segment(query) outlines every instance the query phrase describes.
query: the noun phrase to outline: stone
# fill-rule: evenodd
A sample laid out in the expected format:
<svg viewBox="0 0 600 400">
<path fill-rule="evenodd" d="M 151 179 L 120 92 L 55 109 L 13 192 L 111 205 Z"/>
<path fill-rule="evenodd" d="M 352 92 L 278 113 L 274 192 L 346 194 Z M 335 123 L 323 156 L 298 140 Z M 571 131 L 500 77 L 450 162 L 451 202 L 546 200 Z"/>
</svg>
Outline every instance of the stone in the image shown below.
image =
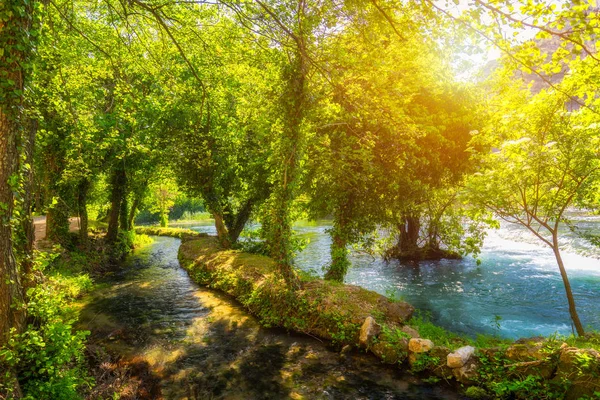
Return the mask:
<svg viewBox="0 0 600 400">
<path fill-rule="evenodd" d="M 549 379 L 553 377 L 556 370 L 556 365 L 550 360 L 536 360 L 532 361 L 524 362 L 519 362 L 512 364 L 504 365 L 508 370 L 509 375 L 523 376 L 532 375 L 541 377 L 543 379 Z"/>
<path fill-rule="evenodd" d="M 448 354 L 447 359 L 447 366 L 451 368 L 459 368 L 463 367 L 474 353 L 475 352 L 475 348 L 471 346 L 465 346 L 458 349 L 452 353 Z"/>
<path fill-rule="evenodd" d="M 377 323 L 373 317 L 368 316 L 361 327 L 360 331 L 359 342 L 362 346 L 367 347 L 371 344 L 373 338 L 377 337 L 381 331 L 381 326 Z"/>
<path fill-rule="evenodd" d="M 401 329 L 401 331 L 405 333 L 411 337 L 412 338 L 420 338 L 420 336 L 417 330 L 407 325 L 404 325 Z"/>
<path fill-rule="evenodd" d="M 493 347 L 491 348 L 483 348 L 479 349 L 479 354 L 486 358 L 491 359 L 495 358 L 497 356 L 502 356 L 504 355 L 504 351 L 502 348 L 498 347 Z"/>
<path fill-rule="evenodd" d="M 533 336 L 535 337 L 526 338 L 522 338 L 515 340 L 514 344 L 528 344 L 530 345 L 544 342 L 545 338 L 541 336 Z"/>
<path fill-rule="evenodd" d="M 370 351 L 386 364 L 396 364 L 405 360 L 407 355 L 408 342 L 404 339 L 395 345 L 385 342 L 379 342 L 374 344 L 370 347 Z"/>
<path fill-rule="evenodd" d="M 520 343 L 516 343 L 510 346 L 506 349 L 505 356 L 509 360 L 522 362 L 527 361 L 540 360 L 546 358 L 546 355 L 541 351 L 543 348 L 543 342 L 531 342 L 526 344 Z"/>
<path fill-rule="evenodd" d="M 427 339 L 415 338 L 413 338 L 409 340 L 408 347 L 411 352 L 416 353 L 422 353 L 430 351 L 434 347 L 434 343 L 431 340 Z"/>
<path fill-rule="evenodd" d="M 341 350 L 340 353 L 341 355 L 345 355 L 350 352 L 351 352 L 352 348 L 352 346 L 348 345 L 344 345 Z"/>
<path fill-rule="evenodd" d="M 476 357 L 472 356 L 462 367 L 452 369 L 452 373 L 458 382 L 467 385 L 471 385 L 475 383 L 478 376 L 478 371 L 479 363 Z"/>
<path fill-rule="evenodd" d="M 568 389 L 564 399 L 570 400 L 585 397 L 591 397 L 598 389 L 598 382 L 600 374 L 600 353 L 593 349 L 582 349 L 571 347 L 561 347 L 558 365 L 554 379 L 559 382 L 566 380 L 571 381 L 572 385 Z"/>
<path fill-rule="evenodd" d="M 398 322 L 403 323 L 411 318 L 415 310 L 413 306 L 405 302 L 399 301 L 401 302 L 389 302 L 387 305 L 387 318 L 393 322 Z"/>
</svg>

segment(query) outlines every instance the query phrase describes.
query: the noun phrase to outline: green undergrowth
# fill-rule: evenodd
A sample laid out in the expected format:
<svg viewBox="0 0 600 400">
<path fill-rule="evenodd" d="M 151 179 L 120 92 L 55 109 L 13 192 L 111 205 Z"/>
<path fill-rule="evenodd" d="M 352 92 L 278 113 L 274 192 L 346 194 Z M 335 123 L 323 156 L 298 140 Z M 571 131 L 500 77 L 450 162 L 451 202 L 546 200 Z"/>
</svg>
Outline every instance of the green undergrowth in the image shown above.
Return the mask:
<svg viewBox="0 0 600 400">
<path fill-rule="evenodd" d="M 76 309 L 71 306 L 73 302 L 94 287 L 91 277 L 87 271 L 90 264 L 101 258 L 99 255 L 91 255 L 89 260 L 78 252 L 67 252 L 56 246 L 52 251 L 36 253 L 34 270 L 36 285 L 27 290 L 27 316 L 26 327 L 22 333 L 12 331 L 8 344 L 0 350 L 0 371 L 3 379 L 0 379 L 0 392 L 10 392 L 14 386 L 14 379 L 18 379 L 25 399 L 78 399 L 83 397 L 83 393 L 93 384 L 93 379 L 88 375 L 84 354 L 86 338 L 90 332 L 73 329 L 78 317 Z"/>
<path fill-rule="evenodd" d="M 78 308 L 75 304 L 81 297 L 95 288 L 92 276 L 102 275 L 115 267 L 114 261 L 122 258 L 134 248 L 143 246 L 153 242 L 149 236 L 130 231 L 119 233 L 118 240 L 114 246 L 107 246 L 102 238 L 92 235 L 84 246 L 76 235 L 70 235 L 71 240 L 64 248 L 58 245 L 44 251 L 35 251 L 33 279 L 35 285 L 27 290 L 27 315 L 26 326 L 23 332 L 12 331 L 8 344 L 0 350 L 0 399 L 11 397 L 17 379 L 25 399 L 67 400 L 84 398 L 86 392 L 94 385 L 94 380 L 88 372 L 85 356 L 85 344 L 89 332 L 75 329 L 78 319 Z M 3 397 L 3 392 L 9 394 Z"/>
<path fill-rule="evenodd" d="M 465 335 L 456 334 L 436 325 L 431 321 L 431 317 L 428 313 L 417 310 L 414 316 L 406 323 L 418 331 L 421 337 L 432 340 L 436 345 L 446 347 L 451 350 L 455 350 L 461 347 L 470 345 L 477 348 L 504 347 L 508 347 L 513 341 L 509 339 L 502 338 L 495 335 L 478 334 L 475 338 Z"/>
</svg>

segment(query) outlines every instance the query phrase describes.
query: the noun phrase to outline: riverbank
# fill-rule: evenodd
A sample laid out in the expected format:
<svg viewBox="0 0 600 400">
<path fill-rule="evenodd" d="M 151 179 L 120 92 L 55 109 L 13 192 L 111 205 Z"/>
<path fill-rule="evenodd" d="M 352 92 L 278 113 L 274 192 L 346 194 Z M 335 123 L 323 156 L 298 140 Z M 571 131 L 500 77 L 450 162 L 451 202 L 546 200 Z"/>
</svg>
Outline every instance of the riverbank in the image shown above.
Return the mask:
<svg viewBox="0 0 600 400">
<path fill-rule="evenodd" d="M 230 296 L 213 289 L 197 285 L 176 260 L 181 241 L 168 237 L 156 237 L 153 243 L 138 250 L 128 257 L 118 272 L 102 280 L 99 289 L 82 301 L 81 325 L 92 332 L 88 342 L 112 356 L 100 366 L 116 386 L 128 378 L 129 386 L 121 385 L 122 398 L 171 399 L 305 399 L 310 400 L 349 399 L 424 399 L 457 400 L 461 398 L 449 385 L 433 385 L 405 372 L 380 364 L 374 356 L 359 350 L 338 352 L 327 346 L 325 341 L 275 328 L 266 328 Z M 109 398 L 110 381 L 95 387 L 96 398 Z M 125 367 L 119 371 L 111 368 L 119 363 Z"/>
<path fill-rule="evenodd" d="M 421 318 L 411 318 L 412 312 L 391 316 L 385 297 L 355 286 L 334 284 L 317 279 L 304 279 L 300 291 L 291 293 L 277 276 L 274 262 L 270 258 L 229 250 L 221 250 L 214 238 L 201 238 L 184 242 L 179 251 L 180 263 L 195 281 L 223 291 L 233 296 L 267 326 L 278 326 L 320 337 L 338 344 L 365 348 L 386 363 L 395 364 L 435 379 L 455 380 L 466 387 L 466 394 L 475 397 L 526 397 L 547 398 L 552 397 L 573 399 L 596 395 L 600 390 L 600 354 L 592 346 L 600 345 L 597 336 L 584 339 L 551 337 L 517 341 L 513 343 L 492 338 L 481 338 L 477 341 L 451 334 L 430 324 Z M 405 303 L 394 303 L 404 310 L 411 310 Z M 581 348 L 572 345 L 581 344 Z"/>
</svg>

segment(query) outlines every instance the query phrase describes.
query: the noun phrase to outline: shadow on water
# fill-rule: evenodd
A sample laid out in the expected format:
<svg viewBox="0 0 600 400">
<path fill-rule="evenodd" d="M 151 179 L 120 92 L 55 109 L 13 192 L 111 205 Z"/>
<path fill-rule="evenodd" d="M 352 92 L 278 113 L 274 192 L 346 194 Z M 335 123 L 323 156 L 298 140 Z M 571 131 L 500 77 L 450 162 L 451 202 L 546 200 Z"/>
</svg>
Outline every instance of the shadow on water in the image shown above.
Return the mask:
<svg viewBox="0 0 600 400">
<path fill-rule="evenodd" d="M 328 348 L 318 340 L 301 335 L 289 334 L 280 330 L 263 328 L 232 299 L 219 293 L 196 285 L 179 266 L 176 258 L 179 240 L 170 238 L 155 238 L 155 243 L 135 253 L 119 273 L 107 279 L 104 286 L 87 299 L 80 314 L 83 327 L 92 331 L 91 342 L 124 360 L 133 361 L 133 373 L 150 374 L 153 384 L 144 394 L 137 393 L 125 398 L 208 399 L 458 399 L 458 395 L 446 386 L 424 384 L 411 375 L 403 374 L 397 369 L 381 365 L 375 358 L 359 351 L 341 355 Z"/>
</svg>

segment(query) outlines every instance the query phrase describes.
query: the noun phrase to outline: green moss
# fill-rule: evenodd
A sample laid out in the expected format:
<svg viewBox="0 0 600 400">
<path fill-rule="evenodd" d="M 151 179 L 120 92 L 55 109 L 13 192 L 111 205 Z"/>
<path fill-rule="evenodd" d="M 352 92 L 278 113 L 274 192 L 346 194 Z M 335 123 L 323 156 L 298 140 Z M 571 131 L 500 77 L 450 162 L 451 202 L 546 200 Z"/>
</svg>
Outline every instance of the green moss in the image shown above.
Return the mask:
<svg viewBox="0 0 600 400">
<path fill-rule="evenodd" d="M 480 399 L 487 399 L 490 397 L 486 390 L 480 387 L 474 386 L 472 386 L 466 389 L 465 395 L 470 398 L 479 400 Z"/>
</svg>

